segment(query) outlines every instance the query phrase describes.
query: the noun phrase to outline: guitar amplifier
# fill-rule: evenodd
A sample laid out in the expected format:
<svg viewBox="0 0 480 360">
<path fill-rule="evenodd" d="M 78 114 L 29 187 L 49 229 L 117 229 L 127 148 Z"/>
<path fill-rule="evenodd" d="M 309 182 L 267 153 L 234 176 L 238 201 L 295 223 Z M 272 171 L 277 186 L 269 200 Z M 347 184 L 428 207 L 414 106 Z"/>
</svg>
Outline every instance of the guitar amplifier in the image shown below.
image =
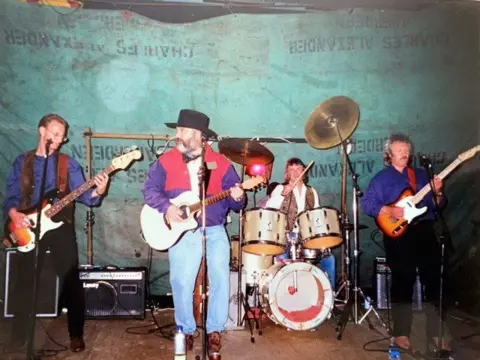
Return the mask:
<svg viewBox="0 0 480 360">
<path fill-rule="evenodd" d="M 143 268 L 133 268 L 109 269 L 104 268 L 80 269 L 79 274 L 80 280 L 84 289 L 85 297 L 85 317 L 88 319 L 99 319 L 126 318 L 145 319 L 147 269 Z"/>
<path fill-rule="evenodd" d="M 380 309 L 390 309 L 391 307 L 390 291 L 391 287 L 391 271 L 386 262 L 386 259 L 378 256 L 374 262 L 374 285 L 377 308 Z M 414 290 L 412 302 L 413 310 L 417 311 L 421 311 L 423 307 L 423 290 L 417 270 L 417 277 L 414 286 Z"/>
<path fill-rule="evenodd" d="M 58 316 L 59 284 L 59 279 L 55 271 L 50 251 L 46 250 L 43 265 L 40 271 L 38 286 L 37 309 L 36 313 L 37 319 L 41 317 L 45 318 Z M 12 291 L 17 281 L 17 276 L 15 269 L 18 263 L 18 257 L 22 255 L 15 249 L 6 249 L 5 274 L 4 311 L 4 318 L 13 318 L 13 314 L 12 303 L 19 300 L 13 298 Z"/>
</svg>

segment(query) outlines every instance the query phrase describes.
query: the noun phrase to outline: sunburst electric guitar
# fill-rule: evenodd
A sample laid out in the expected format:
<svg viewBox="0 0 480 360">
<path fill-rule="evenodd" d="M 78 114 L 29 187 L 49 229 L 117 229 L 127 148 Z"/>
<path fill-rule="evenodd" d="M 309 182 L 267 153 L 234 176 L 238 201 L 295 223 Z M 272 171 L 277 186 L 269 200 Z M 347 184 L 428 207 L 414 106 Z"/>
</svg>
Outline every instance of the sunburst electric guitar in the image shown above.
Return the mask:
<svg viewBox="0 0 480 360">
<path fill-rule="evenodd" d="M 195 229 L 199 226 L 195 216 L 202 208 L 202 203 L 197 195 L 190 191 L 186 191 L 177 197 L 169 201 L 183 211 L 183 216 L 184 220 L 180 222 L 174 222 L 169 220 L 167 215 L 145 204 L 142 210 L 140 219 L 143 237 L 148 244 L 153 248 L 161 251 L 166 250 L 174 245 L 187 231 Z M 240 185 L 245 190 L 249 190 L 259 185 L 265 181 L 264 177 L 259 176 L 248 179 Z M 226 190 L 217 195 L 205 199 L 205 206 L 209 206 L 230 196 L 230 190 Z"/>
<path fill-rule="evenodd" d="M 427 211 L 427 207 L 417 208 L 416 205 L 421 202 L 424 197 L 431 191 L 431 187 L 428 183 L 414 195 L 412 189 L 408 189 L 404 190 L 397 200 L 389 205 L 403 208 L 404 212 L 403 218 L 392 217 L 391 215 L 381 214 L 376 217 L 376 223 L 382 233 L 390 237 L 395 238 L 402 236 L 407 229 L 409 224 L 416 218 Z M 473 157 L 476 153 L 480 151 L 480 144 L 461 154 L 449 165 L 441 172 L 437 175 L 442 180 L 445 178 L 463 162 Z"/>
<path fill-rule="evenodd" d="M 41 223 L 39 240 L 41 240 L 47 232 L 58 228 L 65 222 L 61 221 L 55 222 L 52 218 L 73 201 L 86 191 L 95 185 L 94 180 L 91 179 L 55 203 L 54 200 L 59 191 L 53 190 L 46 194 L 46 199 L 42 205 L 40 224 Z M 18 227 L 8 218 L 5 226 L 6 230 L 5 232 L 16 245 L 19 252 L 29 252 L 35 248 L 35 225 L 37 222 L 37 205 L 22 211 L 28 217 L 32 226 L 31 228 Z M 103 170 L 103 173 L 108 175 L 117 170 L 126 168 L 135 160 L 141 159 L 142 153 L 138 150 L 133 150 L 113 159 L 112 164 Z"/>
</svg>

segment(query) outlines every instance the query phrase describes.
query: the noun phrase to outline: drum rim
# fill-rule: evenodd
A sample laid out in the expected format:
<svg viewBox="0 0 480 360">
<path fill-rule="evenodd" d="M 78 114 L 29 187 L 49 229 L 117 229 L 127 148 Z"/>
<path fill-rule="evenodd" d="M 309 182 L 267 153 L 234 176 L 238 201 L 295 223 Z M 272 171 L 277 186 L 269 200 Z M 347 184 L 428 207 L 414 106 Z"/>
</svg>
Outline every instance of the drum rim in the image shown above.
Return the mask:
<svg viewBox="0 0 480 360">
<path fill-rule="evenodd" d="M 303 244 L 315 238 L 335 237 L 337 237 L 343 242 L 344 240 L 342 236 L 342 234 L 334 233 L 316 233 L 318 234 L 313 234 L 313 235 L 306 238 L 303 238 L 301 239 L 302 243 Z"/>
<path fill-rule="evenodd" d="M 263 210 L 271 211 L 280 213 L 286 216 L 286 213 L 282 211 L 279 209 L 268 207 L 254 207 L 243 211 L 244 215 L 248 212 L 252 211 Z"/>
<path fill-rule="evenodd" d="M 242 242 L 242 247 L 253 244 L 265 244 L 269 245 L 271 244 L 275 245 L 279 247 L 286 248 L 286 244 L 284 245 L 277 245 L 280 243 L 267 240 L 250 240 L 243 243 Z"/>
<path fill-rule="evenodd" d="M 267 315 L 271 314 L 270 319 L 276 323 L 291 329 L 294 330 L 307 331 L 315 328 L 326 321 L 334 306 L 334 297 L 332 284 L 330 282 L 326 273 L 314 265 L 306 262 L 295 262 L 287 264 L 275 264 L 266 271 L 259 282 L 261 292 L 265 286 L 268 293 L 268 310 Z M 276 277 L 280 272 L 289 266 L 296 267 L 300 267 L 296 270 L 302 270 L 302 268 L 308 268 L 311 274 L 312 273 L 322 274 L 318 277 L 323 287 L 325 279 L 328 286 L 324 288 L 324 303 L 319 313 L 315 319 L 303 323 L 301 324 L 310 323 L 315 326 L 306 327 L 301 329 L 288 326 L 286 325 L 294 322 L 287 320 L 286 323 L 281 321 L 282 317 L 278 317 L 279 314 L 280 316 L 278 304 L 276 300 L 276 293 L 271 291 Z M 269 275 L 270 271 L 274 267 L 278 269 L 271 278 L 270 283 L 266 284 L 264 279 Z M 320 279 L 323 275 L 324 279 Z"/>
<path fill-rule="evenodd" d="M 315 208 L 304 210 L 296 215 L 297 218 L 304 214 L 304 213 L 316 210 L 324 209 L 328 209 L 333 210 L 339 215 L 340 213 L 335 207 L 329 206 L 320 206 Z"/>
</svg>

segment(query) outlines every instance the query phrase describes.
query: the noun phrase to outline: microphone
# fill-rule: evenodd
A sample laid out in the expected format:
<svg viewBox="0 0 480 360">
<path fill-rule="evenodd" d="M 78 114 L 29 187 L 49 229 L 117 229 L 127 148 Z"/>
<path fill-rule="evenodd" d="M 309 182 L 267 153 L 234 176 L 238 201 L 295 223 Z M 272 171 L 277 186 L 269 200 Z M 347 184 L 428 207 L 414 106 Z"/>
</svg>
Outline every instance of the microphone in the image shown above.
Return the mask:
<svg viewBox="0 0 480 360">
<path fill-rule="evenodd" d="M 45 144 L 46 154 L 47 152 L 46 156 L 48 156 L 48 152 L 50 151 L 50 146 L 51 146 L 53 142 L 52 139 L 48 138 L 50 139 L 47 139 Z"/>
<path fill-rule="evenodd" d="M 431 161 L 428 157 L 424 155 L 420 155 L 420 164 L 424 167 L 430 167 L 432 166 L 432 162 Z"/>
</svg>

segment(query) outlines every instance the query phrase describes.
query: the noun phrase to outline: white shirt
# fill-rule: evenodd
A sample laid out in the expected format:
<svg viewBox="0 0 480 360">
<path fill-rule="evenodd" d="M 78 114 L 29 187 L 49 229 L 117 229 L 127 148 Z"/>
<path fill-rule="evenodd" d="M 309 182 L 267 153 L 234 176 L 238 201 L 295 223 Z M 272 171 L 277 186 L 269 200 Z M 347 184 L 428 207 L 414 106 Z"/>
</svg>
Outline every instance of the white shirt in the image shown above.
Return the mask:
<svg viewBox="0 0 480 360">
<path fill-rule="evenodd" d="M 280 209 L 285 197 L 282 194 L 284 187 L 283 185 L 277 185 L 267 202 L 265 207 L 269 208 Z M 295 186 L 293 192 L 297 205 L 297 214 L 305 210 L 307 186 L 303 183 L 299 191 L 298 186 Z M 314 197 L 314 208 L 319 207 L 319 201 L 318 194 L 314 188 L 312 188 L 313 193 Z M 293 232 L 298 232 L 298 227 L 296 222 Z"/>
<path fill-rule="evenodd" d="M 201 157 L 199 157 L 187 163 L 187 168 L 189 172 L 190 178 L 191 188 L 192 192 L 198 196 L 200 196 L 199 182 L 198 173 L 201 163 Z"/>
</svg>

